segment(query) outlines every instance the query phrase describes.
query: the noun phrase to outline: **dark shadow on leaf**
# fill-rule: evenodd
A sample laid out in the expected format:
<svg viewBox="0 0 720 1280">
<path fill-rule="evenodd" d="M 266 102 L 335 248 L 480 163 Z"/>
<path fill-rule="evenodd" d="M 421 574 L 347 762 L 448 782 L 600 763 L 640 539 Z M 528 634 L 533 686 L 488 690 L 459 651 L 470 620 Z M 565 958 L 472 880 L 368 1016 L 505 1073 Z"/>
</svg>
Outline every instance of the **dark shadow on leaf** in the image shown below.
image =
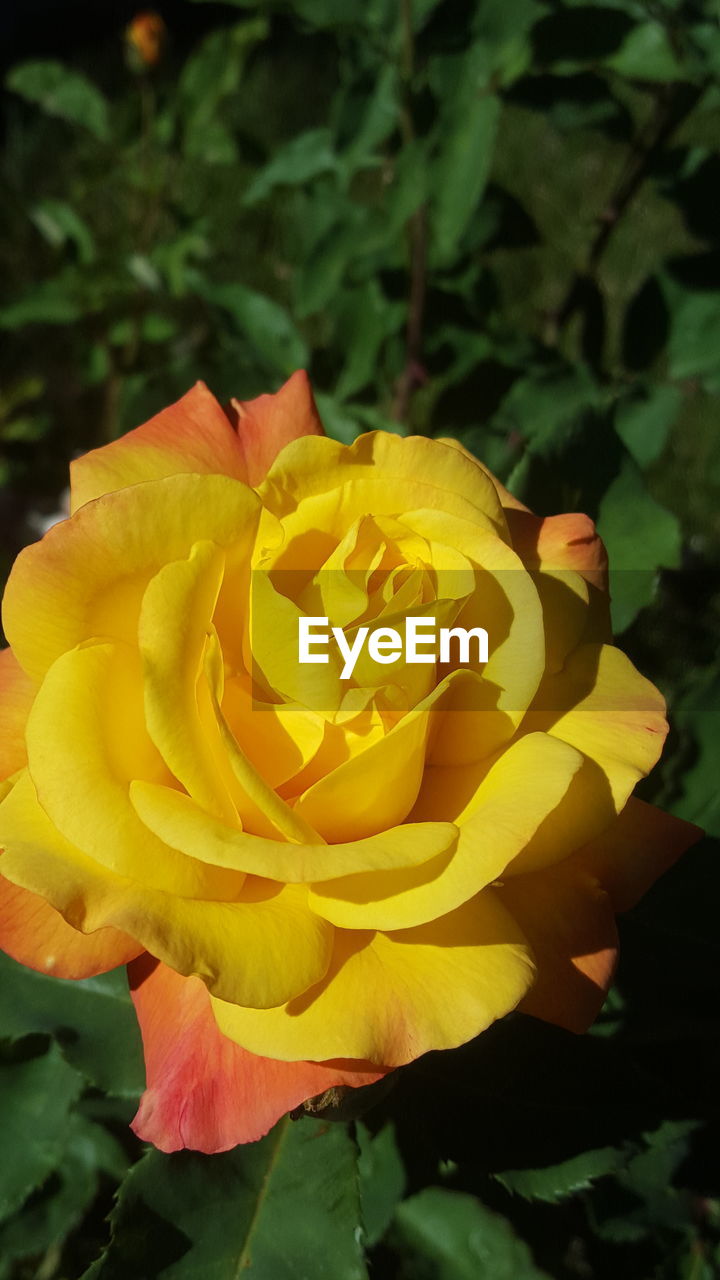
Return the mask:
<svg viewBox="0 0 720 1280">
<path fill-rule="evenodd" d="M 595 128 L 618 140 L 628 140 L 634 133 L 633 119 L 627 107 L 612 96 L 605 83 L 593 75 L 583 73 L 569 76 L 535 75 L 524 77 L 508 90 L 508 100 L 524 107 L 547 114 L 557 129 Z"/>
<path fill-rule="evenodd" d="M 497 230 L 484 246 L 485 252 L 500 248 L 517 248 L 530 247 L 539 243 L 541 238 L 535 223 L 519 200 L 503 188 L 493 183 L 487 189 L 485 200 L 497 207 Z"/>
<path fill-rule="evenodd" d="M 686 224 L 689 230 L 696 235 L 717 244 L 720 240 L 720 228 L 717 215 L 717 194 L 720 189 L 720 157 L 713 155 L 705 159 L 689 177 L 679 182 L 675 182 L 670 193 L 672 198 L 680 207 Z"/>
<path fill-rule="evenodd" d="M 627 368 L 636 371 L 647 369 L 661 353 L 668 339 L 669 319 L 666 303 L 658 280 L 653 276 L 646 280 L 630 302 L 623 321 L 622 348 L 623 361 Z"/>
<path fill-rule="evenodd" d="M 557 61 L 572 60 L 591 62 L 607 57 L 618 49 L 635 24 L 629 15 L 613 9 L 588 5 L 570 9 L 542 18 L 533 29 L 533 42 L 535 55 L 541 64 L 550 64 Z"/>
<path fill-rule="evenodd" d="M 184 1233 L 148 1206 L 140 1197 L 132 1201 L 126 1200 L 122 1220 L 122 1230 L 114 1237 L 112 1248 L 101 1264 L 95 1280 L 127 1280 L 132 1277 L 136 1280 L 153 1280 L 188 1252 L 192 1243 Z"/>
<path fill-rule="evenodd" d="M 496 361 L 486 360 L 479 362 L 465 379 L 450 386 L 440 395 L 434 410 L 434 420 L 441 426 L 443 431 L 471 426 L 486 421 L 497 409 L 515 379 L 515 371 Z M 438 355 L 442 355 L 442 347 Z"/>
<path fill-rule="evenodd" d="M 521 1014 L 513 1014 L 457 1050 L 429 1054 L 399 1072 L 395 1091 L 367 1119 L 374 1129 L 390 1118 L 394 1120 L 405 1163 L 419 1183 L 434 1176 L 439 1161 L 451 1159 L 482 1174 L 510 1168 L 536 1168 L 562 1161 L 582 1151 L 636 1137 L 659 1121 L 666 1102 L 664 1084 L 650 1071 L 641 1069 L 628 1052 L 611 1041 L 589 1036 L 577 1036 Z"/>
<path fill-rule="evenodd" d="M 668 261 L 667 268 L 674 279 L 689 289 L 715 291 L 720 290 L 720 250 L 716 249 L 703 253 L 687 255 L 673 258 Z"/>
</svg>

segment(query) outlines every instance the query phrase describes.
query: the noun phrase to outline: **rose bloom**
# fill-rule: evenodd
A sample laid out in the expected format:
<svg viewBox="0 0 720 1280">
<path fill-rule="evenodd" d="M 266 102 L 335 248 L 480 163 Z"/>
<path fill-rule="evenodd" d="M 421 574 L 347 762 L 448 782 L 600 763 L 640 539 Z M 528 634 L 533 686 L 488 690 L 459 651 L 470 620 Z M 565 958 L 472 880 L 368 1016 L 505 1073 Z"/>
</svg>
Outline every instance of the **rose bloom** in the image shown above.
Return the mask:
<svg viewBox="0 0 720 1280">
<path fill-rule="evenodd" d="M 185 1146 L 213 1153 L 261 1137 L 284 1112 L 334 1086 L 362 1086 L 427 1052 L 461 1045 L 516 1008 L 580 1033 L 602 1005 L 617 955 L 614 912 L 629 907 L 696 837 L 696 829 L 630 796 L 658 758 L 666 731 L 663 698 L 609 640 L 606 556 L 591 521 L 582 514 L 536 518 L 457 443 L 375 432 L 346 447 L 324 436 L 305 374 L 298 371 L 279 392 L 222 409 L 202 383 L 139 429 L 72 464 L 72 514 L 18 556 L 5 593 L 2 618 L 11 647 L 1 654 L 0 944 L 15 959 L 45 973 L 80 979 L 126 963 L 144 1044 L 148 1083 L 133 1127 L 141 1137 L 168 1152 Z M 325 615 L 351 638 L 359 624 L 400 626 L 408 614 L 489 631 L 488 664 L 379 665 L 362 654 L 350 680 L 340 679 L 341 657 L 330 648 L 326 665 L 298 664 L 298 618 Z"/>
<path fill-rule="evenodd" d="M 162 55 L 166 39 L 167 31 L 164 21 L 158 13 L 153 11 L 145 11 L 137 14 L 128 25 L 125 32 L 126 41 L 141 65 L 148 67 L 156 66 Z"/>
</svg>

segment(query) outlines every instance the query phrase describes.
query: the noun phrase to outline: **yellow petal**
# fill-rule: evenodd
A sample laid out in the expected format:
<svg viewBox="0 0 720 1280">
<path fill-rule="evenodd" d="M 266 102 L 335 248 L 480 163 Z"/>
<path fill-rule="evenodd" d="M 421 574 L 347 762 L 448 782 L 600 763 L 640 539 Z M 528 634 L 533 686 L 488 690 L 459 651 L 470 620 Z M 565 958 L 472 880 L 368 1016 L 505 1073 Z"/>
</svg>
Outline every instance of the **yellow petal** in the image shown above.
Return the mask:
<svg viewBox="0 0 720 1280">
<path fill-rule="evenodd" d="M 204 538 L 227 550 L 225 602 L 222 595 L 217 608 L 219 617 L 225 607 L 236 617 L 238 574 L 245 573 L 260 511 L 255 493 L 237 480 L 211 475 L 178 475 L 145 484 L 137 484 L 83 506 L 72 518 L 52 527 L 42 540 L 21 552 L 14 564 L 3 600 L 3 624 L 22 669 L 39 682 L 56 657 L 95 635 L 135 643 L 140 602 L 149 578 L 165 563 L 187 556 L 194 542 Z"/>
<path fill-rule="evenodd" d="M 405 521 L 435 543 L 445 540 L 461 552 L 475 568 L 474 590 L 453 624 L 467 628 L 484 627 L 489 635 L 489 660 L 481 672 L 488 691 L 483 700 L 483 713 L 485 717 L 484 754 L 489 754 L 509 738 L 520 723 L 538 688 L 544 667 L 545 657 L 543 612 L 535 583 L 516 553 L 498 537 L 463 520 L 435 511 L 410 511 L 405 517 Z M 452 763 L 456 757 L 458 734 L 448 721 L 448 734 L 440 733 L 434 747 L 433 758 L 436 763 Z M 480 736 L 473 727 L 473 738 Z"/>
<path fill-rule="evenodd" d="M 360 1058 L 394 1068 L 431 1050 L 450 1048 L 466 1042 L 517 1005 L 532 981 L 533 966 L 522 934 L 490 889 L 446 917 L 421 927 L 387 934 L 337 932 L 332 962 L 322 983 L 279 1009 L 251 1010 L 213 1000 L 215 1017 L 222 1032 L 252 1052 L 282 1060 Z"/>
<path fill-rule="evenodd" d="M 505 519 L 493 484 L 471 460 L 446 445 L 421 437 L 401 438 L 385 432 L 370 432 L 359 437 L 350 447 L 322 437 L 305 437 L 287 446 L 275 461 L 259 490 L 265 504 L 278 516 L 285 516 L 309 500 L 335 490 L 341 522 L 330 525 L 305 520 L 305 528 L 342 527 L 343 534 L 351 524 L 348 514 L 396 515 L 415 506 L 436 508 L 463 515 L 509 540 Z"/>
<path fill-rule="evenodd" d="M 296 802 L 296 811 L 315 827 L 328 842 L 346 841 L 380 832 L 401 822 L 406 818 L 416 799 L 424 771 L 427 739 L 430 728 L 432 704 L 443 695 L 444 687 L 439 686 L 432 695 L 402 719 L 395 727 L 364 750 L 312 785 Z"/>
<path fill-rule="evenodd" d="M 313 909 L 342 928 L 405 928 L 432 920 L 455 908 L 501 876 L 512 859 L 543 835 L 543 825 L 552 826 L 553 811 L 560 805 L 582 763 L 581 754 L 565 744 L 539 733 L 518 740 L 484 771 L 477 765 L 467 780 L 469 794 L 461 800 L 462 810 L 456 818 L 461 830 L 456 849 L 414 869 L 350 875 L 313 886 L 309 901 Z M 427 810 L 428 796 L 423 796 L 411 817 L 423 817 Z M 443 796 L 445 779 L 454 770 L 442 770 L 439 791 Z"/>
<path fill-rule="evenodd" d="M 5 649 L 0 652 L 0 779 L 7 779 L 26 765 L 25 727 L 35 694 L 35 685 L 24 673 L 11 649 Z"/>
<path fill-rule="evenodd" d="M 167 563 L 150 581 L 143 597 L 139 620 L 138 639 L 143 666 L 144 705 L 148 732 L 169 769 L 199 806 L 232 824 L 238 820 L 235 807 L 222 781 L 211 745 L 200 718 L 197 685 L 203 673 L 203 659 L 206 641 L 223 578 L 224 553 L 211 542 L 203 541 L 195 544 L 188 559 Z M 138 768 L 134 776 L 145 776 Z"/>
<path fill-rule="evenodd" d="M 246 681 L 239 675 L 226 681 L 222 704 L 223 714 L 240 748 L 269 786 L 276 788 L 292 781 L 314 758 L 322 743 L 325 729 L 325 721 L 318 715 L 295 703 L 263 703 L 254 697 Z"/>
<path fill-rule="evenodd" d="M 332 928 L 308 910 L 304 887 L 279 885 L 253 877 L 244 882 L 235 901 L 214 901 L 185 898 L 174 892 L 164 892 L 113 873 L 80 852 L 57 832 L 37 802 L 30 778 L 26 774 L 0 806 L 0 864 L 6 879 L 45 898 L 75 928 L 86 934 L 110 925 L 137 939 L 150 953 L 183 975 L 198 975 L 219 998 L 259 1008 L 274 1007 L 306 990 L 326 974 L 332 949 Z"/>
<path fill-rule="evenodd" d="M 172 789 L 137 781 L 131 786 L 131 799 L 143 822 L 168 844 L 203 862 L 287 882 L 308 882 L 336 876 L 339 869 L 357 871 L 381 868 L 413 867 L 453 848 L 458 833 L 451 823 L 406 824 L 371 837 L 342 844 L 293 844 L 238 831 L 219 822 L 197 808 L 187 797 Z"/>
<path fill-rule="evenodd" d="M 237 888 L 231 877 L 225 887 L 222 873 L 212 873 L 163 844 L 143 825 L 129 801 L 129 782 L 136 774 L 162 783 L 168 780 L 167 771 L 145 731 L 140 674 L 136 656 L 122 646 L 98 645 L 69 651 L 51 667 L 36 697 L 27 727 L 29 769 L 42 806 L 63 837 L 110 869 L 156 887 L 186 895 L 232 896 Z"/>
<path fill-rule="evenodd" d="M 664 700 L 658 690 L 638 672 L 626 655 L 611 645 L 586 644 L 581 646 L 571 655 L 560 673 L 546 677 L 524 722 L 528 730 L 543 730 L 573 745 L 602 767 L 617 811 L 622 808 L 637 781 L 648 773 L 659 757 L 667 731 Z"/>
</svg>

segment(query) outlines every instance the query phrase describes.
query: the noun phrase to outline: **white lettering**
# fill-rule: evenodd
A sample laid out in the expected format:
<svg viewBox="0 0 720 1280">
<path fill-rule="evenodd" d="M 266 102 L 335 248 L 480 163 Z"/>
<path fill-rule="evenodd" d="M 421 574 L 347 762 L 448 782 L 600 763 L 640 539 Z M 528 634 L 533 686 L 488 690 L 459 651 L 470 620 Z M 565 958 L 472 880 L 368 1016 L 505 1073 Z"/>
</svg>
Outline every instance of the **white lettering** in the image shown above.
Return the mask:
<svg viewBox="0 0 720 1280">
<path fill-rule="evenodd" d="M 328 617 L 309 617 L 303 616 L 299 618 L 298 651 L 298 659 L 301 664 L 326 664 L 330 661 L 328 654 L 310 654 L 310 644 L 328 644 L 329 638 L 327 631 L 324 635 L 314 636 L 310 634 L 312 627 L 328 626 Z"/>
<path fill-rule="evenodd" d="M 333 627 L 332 632 L 345 662 L 340 678 L 347 679 L 351 676 L 358 658 L 370 629 L 366 626 L 358 628 L 354 643 L 351 647 L 347 642 L 342 628 Z"/>
<path fill-rule="evenodd" d="M 298 622 L 298 659 L 300 663 L 325 664 L 329 662 L 328 654 L 311 651 L 311 647 L 329 645 L 331 632 L 343 661 L 340 678 L 345 681 L 352 676 L 359 658 L 366 644 L 371 660 L 383 665 L 395 663 L 403 654 L 403 640 L 399 631 L 390 627 L 378 627 L 371 632 L 369 626 L 359 626 L 351 644 L 340 626 L 328 629 L 328 617 L 299 617 Z M 478 664 L 488 663 L 489 637 L 485 628 L 439 628 L 439 656 L 437 650 L 436 619 L 416 616 L 405 619 L 405 649 L 404 660 L 409 664 L 431 664 L 437 661 L 446 664 L 452 662 L 451 639 L 457 640 L 457 661 L 465 665 L 471 661 L 471 641 L 476 640 Z M 419 646 L 424 650 L 432 648 L 433 652 L 419 652 Z M 314 629 L 325 628 L 324 632 Z"/>
<path fill-rule="evenodd" d="M 470 662 L 470 639 L 478 639 L 478 652 L 477 663 L 488 663 L 488 632 L 483 628 L 473 628 L 469 630 L 457 626 L 457 628 L 440 628 L 440 663 L 447 663 L 451 662 L 450 643 L 451 638 L 456 638 L 458 642 L 458 662 L 465 664 Z"/>
<path fill-rule="evenodd" d="M 392 628 L 380 628 L 372 632 L 368 644 L 368 649 L 371 659 L 381 664 L 390 664 L 396 662 L 402 651 L 402 640 L 399 632 Z"/>
<path fill-rule="evenodd" d="M 436 625 L 436 620 L 428 617 L 407 616 L 406 621 L 406 661 L 412 664 L 433 664 L 436 660 L 435 654 L 418 654 L 418 644 L 425 646 L 430 644 L 434 646 L 435 638 L 434 630 Z M 420 628 L 429 628 L 433 629 L 433 636 L 419 634 Z"/>
</svg>

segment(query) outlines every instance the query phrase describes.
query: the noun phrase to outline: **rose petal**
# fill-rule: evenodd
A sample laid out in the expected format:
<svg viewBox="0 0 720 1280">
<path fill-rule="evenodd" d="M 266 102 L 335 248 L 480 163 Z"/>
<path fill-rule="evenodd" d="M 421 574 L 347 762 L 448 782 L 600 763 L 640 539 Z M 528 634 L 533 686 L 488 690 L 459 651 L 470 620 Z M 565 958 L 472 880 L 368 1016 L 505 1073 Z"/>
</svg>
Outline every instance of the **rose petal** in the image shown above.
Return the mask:
<svg viewBox="0 0 720 1280">
<path fill-rule="evenodd" d="M 571 862 L 597 878 L 610 897 L 615 911 L 622 912 L 633 906 L 662 874 L 671 867 L 684 852 L 701 838 L 703 833 L 699 827 L 664 812 L 636 798 L 632 797 L 614 824 L 574 855 Z"/>
<path fill-rule="evenodd" d="M 52 527 L 41 541 L 24 549 L 14 563 L 3 599 L 4 629 L 22 669 L 39 682 L 57 657 L 92 637 L 101 636 L 137 644 L 137 623 L 142 595 L 151 576 L 167 562 L 187 556 L 194 543 L 205 538 L 226 550 L 225 590 L 218 603 L 218 616 L 224 607 L 235 618 L 239 590 L 247 580 L 249 559 L 259 514 L 259 502 L 252 490 L 235 479 L 214 475 L 175 475 L 145 484 L 139 483 L 85 505 L 71 518 Z"/>
<path fill-rule="evenodd" d="M 533 967 L 523 934 L 490 889 L 442 918 L 416 928 L 387 933 L 337 931 L 332 962 L 324 980 L 307 993 L 277 1009 L 251 1010 L 214 999 L 213 1006 L 220 1030 L 254 1053 L 271 1053 L 283 1059 L 353 1057 L 393 1067 L 412 1060 L 430 1050 L 454 1047 L 469 1040 L 517 1005 L 532 981 Z"/>
<path fill-rule="evenodd" d="M 431 822 L 403 824 L 365 839 L 336 844 L 298 843 L 269 839 L 229 827 L 200 810 L 188 797 L 173 789 L 137 781 L 131 785 L 131 801 L 146 826 L 170 846 L 201 862 L 290 883 L 302 883 L 336 876 L 339 868 L 355 872 L 383 868 L 408 868 L 453 850 L 458 832 L 450 822 Z"/>
<path fill-rule="evenodd" d="M 288 548 L 297 535 L 330 530 L 343 537 L 352 521 L 370 512 L 375 516 L 398 515 L 413 509 L 438 509 L 469 521 L 509 541 L 506 523 L 494 486 L 480 469 L 456 450 L 424 437 L 400 438 L 384 431 L 363 433 L 350 447 L 325 438 L 305 437 L 290 443 L 279 455 L 258 490 L 265 505 L 282 520 Z M 315 567 L 311 559 L 307 566 L 297 564 L 291 567 Z"/>
<path fill-rule="evenodd" d="M 551 570 L 572 570 L 582 575 L 587 581 L 603 591 L 607 590 L 608 559 L 606 550 L 592 520 L 586 515 L 579 513 L 565 514 L 542 518 L 524 510 L 510 510 L 506 515 L 513 545 L 527 567 Z"/>
<path fill-rule="evenodd" d="M 25 766 L 27 759 L 25 740 L 25 725 L 35 694 L 35 686 L 22 669 L 11 649 L 0 650 L 0 779 L 5 779 Z"/>
<path fill-rule="evenodd" d="M 28 775 L 24 773 L 0 806 L 0 842 L 3 846 L 2 871 L 10 881 L 44 897 L 74 927 L 88 934 L 108 924 L 137 939 L 143 947 L 181 973 L 199 975 L 220 998 L 258 1007 L 277 1006 L 321 980 L 331 959 L 333 928 L 309 911 L 302 886 L 280 886 L 253 877 L 246 880 L 234 901 L 197 900 L 150 888 L 147 884 L 116 875 L 86 856 L 61 837 L 38 804 Z"/>
<path fill-rule="evenodd" d="M 532 947 L 537 967 L 535 983 L 519 1006 L 522 1011 L 577 1033 L 585 1033 L 600 1011 L 612 978 L 617 957 L 618 942 L 612 903 L 593 877 L 571 863 L 571 859 L 554 867 L 508 880 L 497 891 L 500 899 L 521 927 Z"/>
<path fill-rule="evenodd" d="M 566 744 L 539 733 L 521 738 L 493 762 L 462 768 L 433 770 L 413 816 L 429 818 L 434 812 L 449 818 L 452 813 L 461 831 L 455 850 L 411 870 L 350 875 L 313 885 L 310 900 L 313 909 L 342 928 L 404 929 L 422 924 L 458 907 L 500 876 L 519 852 L 531 846 L 544 826 L 554 826 L 553 817 L 582 765 L 582 755 Z M 570 853 L 572 833 L 563 832 L 560 841 Z M 464 783 L 467 794 L 460 794 Z"/>
<path fill-rule="evenodd" d="M 57 660 L 47 674 L 34 703 L 27 730 L 29 770 L 43 808 L 61 836 L 112 870 L 152 887 L 192 897 L 234 897 L 238 885 L 233 877 L 210 871 L 167 846 L 143 825 L 129 799 L 129 785 L 135 771 L 156 783 L 169 781 L 169 774 L 148 739 L 143 718 L 142 689 L 136 655 L 121 645 L 98 644 L 72 650 Z"/>
<path fill-rule="evenodd" d="M 231 414 L 235 415 L 236 431 L 243 457 L 248 484 L 256 485 L 262 480 L 278 454 L 290 442 L 304 436 L 325 434 L 314 400 L 308 377 L 304 370 L 297 370 L 276 393 L 263 395 L 249 401 L 231 400 Z"/>
<path fill-rule="evenodd" d="M 142 1033 L 148 1083 L 132 1127 L 140 1138 L 169 1153 L 186 1147 L 208 1153 L 225 1151 L 240 1143 L 257 1141 L 283 1115 L 307 1099 L 337 1085 L 362 1086 L 375 1082 L 385 1073 L 364 1063 L 283 1062 L 253 1055 L 219 1032 L 206 987 L 197 978 L 184 978 L 147 955 L 129 967 L 131 991 Z"/>
<path fill-rule="evenodd" d="M 80 979 L 106 972 L 137 957 L 144 948 L 134 939 L 113 928 L 102 928 L 91 934 L 84 934 L 71 927 L 41 896 L 17 886 L 0 875 L 0 948 L 18 962 L 38 971 L 65 979 Z"/>
<path fill-rule="evenodd" d="M 204 383 L 198 382 L 187 394 L 144 424 L 115 441 L 89 452 L 71 463 L 72 512 L 95 498 L 137 483 L 185 473 L 220 474 L 246 481 L 247 477 L 242 446 L 226 414 Z"/>
</svg>

